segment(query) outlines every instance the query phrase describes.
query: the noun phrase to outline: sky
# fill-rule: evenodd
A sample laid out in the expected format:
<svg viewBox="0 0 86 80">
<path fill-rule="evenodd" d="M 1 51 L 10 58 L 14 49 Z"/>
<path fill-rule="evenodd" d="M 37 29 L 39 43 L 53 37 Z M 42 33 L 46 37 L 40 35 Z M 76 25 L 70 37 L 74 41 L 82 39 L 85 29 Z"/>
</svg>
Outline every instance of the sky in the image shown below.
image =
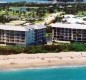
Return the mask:
<svg viewBox="0 0 86 80">
<path fill-rule="evenodd" d="M 11 2 L 23 1 L 28 1 L 26 2 L 33 1 L 44 1 L 42 0 L 0 0 L 0 1 Z M 85 1 L 86 3 L 86 0 L 84 0 Z M 47 0 L 43 0 L 45 1 Z"/>
</svg>

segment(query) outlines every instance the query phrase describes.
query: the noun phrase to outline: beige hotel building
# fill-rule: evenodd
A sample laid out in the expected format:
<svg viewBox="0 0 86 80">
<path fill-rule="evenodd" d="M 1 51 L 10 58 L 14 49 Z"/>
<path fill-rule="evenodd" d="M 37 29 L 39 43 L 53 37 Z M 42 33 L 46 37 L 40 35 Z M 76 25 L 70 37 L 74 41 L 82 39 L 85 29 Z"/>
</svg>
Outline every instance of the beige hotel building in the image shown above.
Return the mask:
<svg viewBox="0 0 86 80">
<path fill-rule="evenodd" d="M 57 41 L 73 41 L 82 42 L 86 42 L 86 25 L 82 24 L 74 24 L 60 23 L 53 23 L 52 25 L 51 23 L 52 31 L 52 40 Z"/>
</svg>

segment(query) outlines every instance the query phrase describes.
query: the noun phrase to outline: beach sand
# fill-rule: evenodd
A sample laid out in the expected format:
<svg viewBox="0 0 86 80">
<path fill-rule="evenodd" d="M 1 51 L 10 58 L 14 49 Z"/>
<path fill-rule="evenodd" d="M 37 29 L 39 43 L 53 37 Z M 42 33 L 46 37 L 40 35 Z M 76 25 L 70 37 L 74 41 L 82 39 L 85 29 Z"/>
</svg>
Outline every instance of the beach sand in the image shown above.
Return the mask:
<svg viewBox="0 0 86 80">
<path fill-rule="evenodd" d="M 0 69 L 4 69 L 17 68 L 21 69 L 24 68 L 39 67 L 55 66 L 62 66 L 77 65 L 86 65 L 86 52 L 62 52 L 58 53 L 46 53 L 42 54 L 44 53 L 34 54 L 22 54 L 24 53 L 13 55 L 0 55 Z"/>
</svg>

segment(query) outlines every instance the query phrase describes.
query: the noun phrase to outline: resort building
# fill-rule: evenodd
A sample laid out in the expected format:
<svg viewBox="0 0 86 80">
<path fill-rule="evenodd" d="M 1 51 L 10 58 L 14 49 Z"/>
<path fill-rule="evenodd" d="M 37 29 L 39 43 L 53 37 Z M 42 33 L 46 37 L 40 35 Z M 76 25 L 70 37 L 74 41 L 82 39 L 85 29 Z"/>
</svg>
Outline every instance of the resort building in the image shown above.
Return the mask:
<svg viewBox="0 0 86 80">
<path fill-rule="evenodd" d="M 47 27 L 41 24 L 39 25 L 31 24 L 33 25 L 28 24 L 24 24 L 22 27 L 22 25 L 20 26 L 6 25 L 0 25 L 0 44 L 3 45 L 19 45 L 26 46 L 34 44 L 35 45 L 40 44 L 42 44 L 46 41 L 45 36 L 45 32 L 46 34 L 45 29 Z"/>
<path fill-rule="evenodd" d="M 52 30 L 52 40 L 57 41 L 73 41 L 82 42 L 86 42 L 86 25 L 82 24 L 73 24 L 59 23 L 53 23 L 55 24 L 51 24 Z"/>
<path fill-rule="evenodd" d="M 70 14 L 66 14 L 68 15 L 64 15 L 62 21 L 63 22 L 71 23 L 72 24 L 78 24 L 76 23 L 81 24 L 86 24 L 86 17 L 78 17 L 74 15 Z"/>
</svg>

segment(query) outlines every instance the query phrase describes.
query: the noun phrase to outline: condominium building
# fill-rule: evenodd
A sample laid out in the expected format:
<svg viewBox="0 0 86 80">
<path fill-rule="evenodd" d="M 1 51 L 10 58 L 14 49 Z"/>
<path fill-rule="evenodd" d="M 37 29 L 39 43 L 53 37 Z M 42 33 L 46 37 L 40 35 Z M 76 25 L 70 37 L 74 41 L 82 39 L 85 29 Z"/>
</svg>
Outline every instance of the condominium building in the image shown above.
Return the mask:
<svg viewBox="0 0 86 80">
<path fill-rule="evenodd" d="M 86 42 L 86 25 L 80 24 L 73 24 L 59 23 L 54 23 L 56 24 L 51 24 L 52 30 L 52 40 L 59 41 L 75 41 L 82 42 Z"/>
<path fill-rule="evenodd" d="M 45 29 L 46 27 L 45 26 L 41 24 L 42 25 L 30 25 L 26 24 L 22 26 L 18 26 L 6 25 L 0 25 L 0 44 L 7 45 L 21 45 L 26 46 L 34 44 L 42 44 L 46 41 L 45 36 L 46 30 Z"/>
</svg>

